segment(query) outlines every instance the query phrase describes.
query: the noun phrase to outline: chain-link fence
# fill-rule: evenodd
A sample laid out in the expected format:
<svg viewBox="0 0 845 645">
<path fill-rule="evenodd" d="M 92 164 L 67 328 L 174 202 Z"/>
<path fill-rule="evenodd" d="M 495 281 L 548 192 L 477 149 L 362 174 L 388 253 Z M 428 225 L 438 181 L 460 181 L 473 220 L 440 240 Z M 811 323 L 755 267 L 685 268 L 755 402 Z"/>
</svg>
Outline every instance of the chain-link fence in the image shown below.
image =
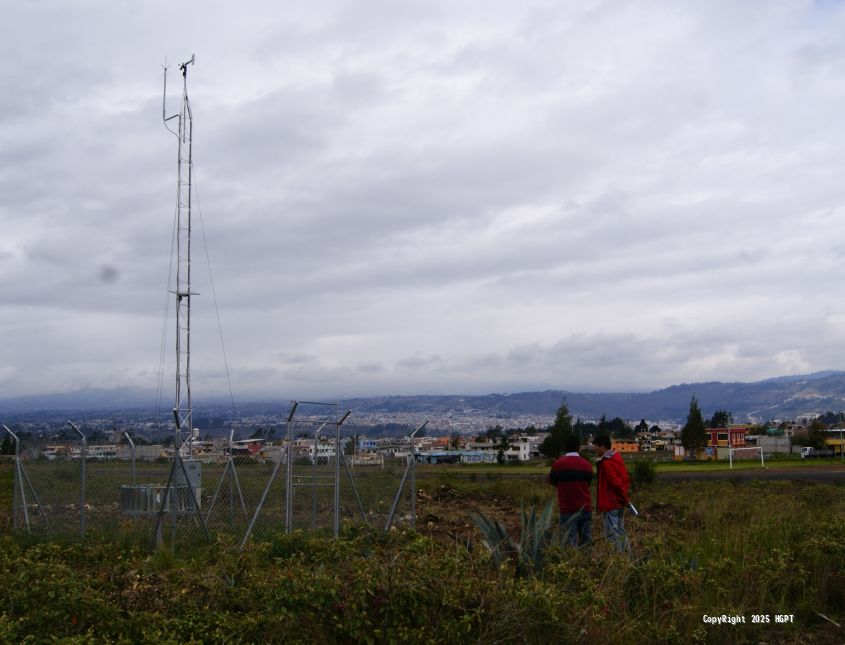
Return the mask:
<svg viewBox="0 0 845 645">
<path fill-rule="evenodd" d="M 184 547 L 213 540 L 222 533 L 242 546 L 251 540 L 265 539 L 280 532 L 316 531 L 335 536 L 348 527 L 365 525 L 387 531 L 393 526 L 415 527 L 415 455 L 409 437 L 366 442 L 367 428 L 344 426 L 348 413 L 341 414 L 336 404 L 294 402 L 283 436 L 235 441 L 232 435 L 215 441 L 195 441 L 189 450 L 157 445 L 138 445 L 128 433 L 117 444 L 94 445 L 74 426 L 62 436 L 19 436 L 4 426 L 14 445 L 12 528 L 48 538 L 83 538 L 90 534 L 135 543 Z"/>
</svg>

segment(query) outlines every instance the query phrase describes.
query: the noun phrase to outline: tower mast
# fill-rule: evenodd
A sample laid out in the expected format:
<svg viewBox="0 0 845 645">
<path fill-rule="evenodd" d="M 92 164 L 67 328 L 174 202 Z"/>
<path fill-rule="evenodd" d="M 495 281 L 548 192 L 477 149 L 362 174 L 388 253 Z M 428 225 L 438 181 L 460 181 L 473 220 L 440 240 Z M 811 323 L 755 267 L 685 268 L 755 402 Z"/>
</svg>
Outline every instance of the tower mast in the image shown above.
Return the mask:
<svg viewBox="0 0 845 645">
<path fill-rule="evenodd" d="M 176 224 L 177 252 L 176 284 L 174 293 L 176 298 L 176 367 L 175 400 L 173 411 L 175 423 L 175 436 L 174 449 L 191 459 L 193 443 L 192 399 L 190 373 L 191 309 L 191 296 L 196 294 L 191 291 L 191 217 L 192 195 L 192 114 L 187 89 L 187 66 L 195 64 L 195 55 L 179 66 L 183 79 L 183 87 L 180 112 L 169 117 L 165 114 L 167 67 L 164 68 L 164 91 L 162 116 L 166 128 L 176 136 L 178 141 L 177 220 Z M 178 118 L 177 131 L 172 130 L 167 123 Z"/>
</svg>

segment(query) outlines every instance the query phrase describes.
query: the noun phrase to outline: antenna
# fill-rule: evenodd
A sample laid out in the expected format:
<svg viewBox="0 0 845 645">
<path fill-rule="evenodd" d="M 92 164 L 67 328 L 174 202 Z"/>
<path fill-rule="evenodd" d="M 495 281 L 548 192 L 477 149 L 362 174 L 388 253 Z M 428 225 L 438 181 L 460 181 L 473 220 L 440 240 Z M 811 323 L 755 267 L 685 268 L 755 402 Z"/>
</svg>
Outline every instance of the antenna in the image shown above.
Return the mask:
<svg viewBox="0 0 845 645">
<path fill-rule="evenodd" d="M 195 64 L 195 54 L 190 59 L 179 66 L 183 77 L 183 89 L 180 110 L 176 115 L 166 116 L 166 100 L 167 66 L 165 62 L 162 117 L 166 129 L 178 137 L 177 211 L 177 258 L 175 294 L 176 300 L 176 368 L 175 401 L 173 412 L 176 427 L 174 450 L 180 453 L 187 449 L 187 457 L 192 457 L 193 444 L 192 437 L 192 399 L 190 373 L 191 296 L 197 294 L 191 291 L 191 219 L 192 197 L 192 114 L 187 89 L 187 66 Z M 178 118 L 177 131 L 172 130 L 167 123 Z"/>
</svg>

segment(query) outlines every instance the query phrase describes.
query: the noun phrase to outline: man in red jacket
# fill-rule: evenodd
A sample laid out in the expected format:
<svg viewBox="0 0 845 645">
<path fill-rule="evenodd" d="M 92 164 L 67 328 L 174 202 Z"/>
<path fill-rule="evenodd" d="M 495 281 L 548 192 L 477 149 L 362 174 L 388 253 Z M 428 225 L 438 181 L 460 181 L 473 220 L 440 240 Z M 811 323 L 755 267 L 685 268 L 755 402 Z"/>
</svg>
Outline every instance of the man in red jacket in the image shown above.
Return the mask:
<svg viewBox="0 0 845 645">
<path fill-rule="evenodd" d="M 590 544 L 591 538 L 591 504 L 590 485 L 593 474 L 592 464 L 579 455 L 580 442 L 577 436 L 569 435 L 564 442 L 566 453 L 553 463 L 549 477 L 549 484 L 556 486 L 560 512 L 560 524 L 565 525 L 569 522 L 567 541 L 573 546 Z M 573 519 L 574 515 L 580 511 L 578 517 Z"/>
<path fill-rule="evenodd" d="M 597 474 L 597 511 L 603 513 L 605 537 L 610 540 L 618 551 L 624 550 L 630 552 L 630 546 L 625 533 L 623 515 L 629 501 L 628 493 L 630 486 L 630 479 L 621 455 L 617 452 L 611 449 L 611 441 L 607 435 L 599 435 L 592 442 L 598 457 L 596 462 Z"/>
</svg>

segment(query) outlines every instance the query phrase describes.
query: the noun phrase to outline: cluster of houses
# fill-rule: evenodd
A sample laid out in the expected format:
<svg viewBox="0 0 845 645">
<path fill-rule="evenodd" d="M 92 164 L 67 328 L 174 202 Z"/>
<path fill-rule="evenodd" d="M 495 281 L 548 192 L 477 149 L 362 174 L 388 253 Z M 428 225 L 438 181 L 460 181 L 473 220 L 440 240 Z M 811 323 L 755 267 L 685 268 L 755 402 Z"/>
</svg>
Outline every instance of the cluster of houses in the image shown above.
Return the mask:
<svg viewBox="0 0 845 645">
<path fill-rule="evenodd" d="M 372 438 L 360 436 L 340 438 L 339 448 L 352 466 L 383 465 L 385 459 L 414 457 L 418 463 L 474 463 L 525 462 L 541 458 L 540 447 L 547 433 L 512 435 L 505 444 L 492 441 L 480 441 L 464 436 L 428 436 L 411 439 L 407 437 Z M 726 428 L 707 429 L 707 445 L 696 453 L 696 459 L 727 459 L 731 449 L 758 447 L 765 454 L 799 452 L 802 447 L 793 444 L 793 435 L 801 426 L 789 425 L 760 434 L 760 427 L 744 424 L 734 424 Z M 193 439 L 190 448 L 192 459 L 209 463 L 223 462 L 231 457 L 252 459 L 264 462 L 285 458 L 287 441 L 260 438 L 232 441 L 226 438 L 207 440 Z M 639 433 L 635 438 L 612 438 L 612 448 L 622 453 L 663 452 L 669 459 L 682 460 L 691 457 L 682 445 L 679 430 Z M 173 448 L 162 445 L 128 445 L 124 442 L 86 445 L 86 459 L 153 460 L 171 458 Z M 337 448 L 333 437 L 302 437 L 293 440 L 293 459 L 311 463 L 325 463 L 334 459 Z M 81 452 L 80 443 L 46 445 L 36 456 L 49 459 L 79 459 Z M 831 433 L 828 443 L 838 454 L 842 449 L 842 440 Z M 582 441 L 588 448 L 591 437 L 587 437 Z M 734 451 L 734 458 L 742 451 Z"/>
<path fill-rule="evenodd" d="M 361 465 L 383 465 L 385 459 L 407 458 L 412 455 L 419 463 L 495 463 L 501 459 L 512 462 L 523 462 L 540 458 L 539 446 L 546 435 L 542 433 L 535 436 L 513 436 L 506 448 L 496 443 L 472 441 L 448 436 L 415 438 L 399 437 L 382 438 L 352 437 L 341 438 L 339 448 L 352 466 Z M 208 440 L 192 440 L 189 450 L 193 459 L 208 463 L 223 462 L 231 457 L 252 459 L 263 462 L 284 459 L 287 451 L 287 440 L 269 440 L 262 438 L 231 441 L 225 438 Z M 135 446 L 109 443 L 105 444 L 90 444 L 86 446 L 86 460 L 120 459 L 154 460 L 172 458 L 173 447 L 159 444 Z M 293 459 L 313 463 L 324 463 L 334 459 L 337 449 L 334 438 L 320 437 L 293 439 Z M 38 457 L 50 459 L 80 459 L 82 446 L 75 442 L 49 444 L 40 449 Z"/>
</svg>

